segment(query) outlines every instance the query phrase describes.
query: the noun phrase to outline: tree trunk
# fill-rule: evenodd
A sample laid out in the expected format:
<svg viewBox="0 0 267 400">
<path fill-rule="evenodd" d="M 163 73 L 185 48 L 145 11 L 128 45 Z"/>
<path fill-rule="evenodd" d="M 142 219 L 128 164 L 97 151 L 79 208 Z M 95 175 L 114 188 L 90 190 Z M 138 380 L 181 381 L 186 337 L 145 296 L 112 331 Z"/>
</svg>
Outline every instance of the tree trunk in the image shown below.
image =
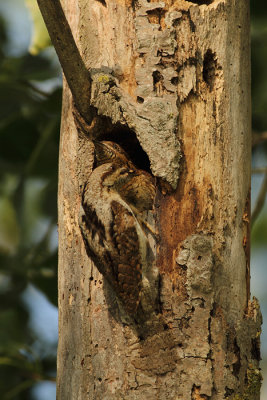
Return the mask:
<svg viewBox="0 0 267 400">
<path fill-rule="evenodd" d="M 261 377 L 259 370 L 259 340 L 261 317 L 257 300 L 250 301 L 249 279 L 250 159 L 251 144 L 250 122 L 249 0 L 198 0 L 169 2 L 142 0 L 123 2 L 112 0 L 64 0 L 64 7 L 74 36 L 92 79 L 91 108 L 88 114 L 91 135 L 99 139 L 118 142 L 129 152 L 134 164 L 157 177 L 157 192 L 154 209 L 145 218 L 158 234 L 147 234 L 154 255 L 149 268 L 153 271 L 151 304 L 143 303 L 143 315 L 129 316 L 109 285 L 86 254 L 78 222 L 82 191 L 94 165 L 94 146 L 84 135 L 78 135 L 72 113 L 72 99 L 68 86 L 64 87 L 60 152 L 59 195 L 59 334 L 58 361 L 58 400 L 169 399 L 193 400 L 206 399 L 259 399 Z"/>
</svg>

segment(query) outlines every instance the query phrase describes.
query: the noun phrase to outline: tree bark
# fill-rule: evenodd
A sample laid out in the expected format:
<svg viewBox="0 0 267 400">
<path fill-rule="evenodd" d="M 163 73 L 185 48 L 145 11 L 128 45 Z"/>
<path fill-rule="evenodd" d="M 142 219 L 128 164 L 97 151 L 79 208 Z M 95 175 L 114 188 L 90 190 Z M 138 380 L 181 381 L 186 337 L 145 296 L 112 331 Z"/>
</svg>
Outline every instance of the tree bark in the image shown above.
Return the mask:
<svg viewBox="0 0 267 400">
<path fill-rule="evenodd" d="M 261 317 L 257 300 L 250 300 L 249 280 L 250 160 L 251 143 L 250 118 L 249 2 L 245 0 L 205 0 L 167 2 L 143 0 L 130 2 L 119 2 L 115 0 L 65 0 L 63 5 L 79 49 L 92 78 L 91 99 L 90 134 L 99 139 L 118 141 L 130 153 L 134 163 L 157 177 L 157 195 L 154 209 L 147 217 L 158 233 L 156 241 L 150 236 L 150 242 L 154 252 L 153 268 L 157 271 L 157 298 L 149 317 L 135 319 L 128 316 L 118 304 L 115 294 L 86 254 L 78 223 L 82 189 L 93 168 L 94 154 L 92 142 L 77 133 L 72 114 L 72 99 L 68 86 L 64 84 L 60 153 L 58 206 L 59 210 L 59 331 L 57 396 L 59 400 L 112 399 L 175 399 L 188 400 L 211 399 L 258 400 L 260 395 L 259 344 Z"/>
</svg>

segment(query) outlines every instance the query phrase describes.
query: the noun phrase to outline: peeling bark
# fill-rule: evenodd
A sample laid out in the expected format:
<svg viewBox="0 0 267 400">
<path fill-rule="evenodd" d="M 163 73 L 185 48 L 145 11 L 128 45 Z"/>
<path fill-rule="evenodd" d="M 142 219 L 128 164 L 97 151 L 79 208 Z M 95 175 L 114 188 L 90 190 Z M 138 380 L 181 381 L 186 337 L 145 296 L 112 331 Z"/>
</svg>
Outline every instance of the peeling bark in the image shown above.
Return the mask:
<svg viewBox="0 0 267 400">
<path fill-rule="evenodd" d="M 259 340 L 261 321 L 259 306 L 256 299 L 250 300 L 249 283 L 249 211 L 250 187 L 250 114 L 249 5 L 247 0 L 226 0 L 159 2 L 144 0 L 123 2 L 116 0 L 94 1 L 73 0 L 64 2 L 69 22 L 92 80 L 90 100 L 92 114 L 87 115 L 88 131 L 92 138 L 118 141 L 130 154 L 134 163 L 157 177 L 158 187 L 154 211 L 147 216 L 158 231 L 155 265 L 159 272 L 158 303 L 148 316 L 132 318 L 125 314 L 112 290 L 86 254 L 78 225 L 81 191 L 92 170 L 94 157 L 92 143 L 86 136 L 78 135 L 73 119 L 71 94 L 65 84 L 60 152 L 59 212 L 59 300 L 58 399 L 128 399 L 192 400 L 207 399 L 258 400 L 260 386 L 259 355 Z"/>
</svg>

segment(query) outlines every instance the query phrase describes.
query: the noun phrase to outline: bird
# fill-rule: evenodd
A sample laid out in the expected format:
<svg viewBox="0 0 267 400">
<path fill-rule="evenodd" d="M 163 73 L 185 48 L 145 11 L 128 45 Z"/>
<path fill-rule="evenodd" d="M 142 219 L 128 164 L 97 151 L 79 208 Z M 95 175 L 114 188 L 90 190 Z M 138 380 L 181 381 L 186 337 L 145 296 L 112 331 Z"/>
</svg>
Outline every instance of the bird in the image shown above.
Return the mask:
<svg viewBox="0 0 267 400">
<path fill-rule="evenodd" d="M 144 228 L 142 214 L 146 211 L 152 210 L 155 196 L 155 189 L 154 179 L 148 172 L 138 169 L 130 159 L 125 151 L 116 143 L 108 141 L 95 141 L 95 167 L 84 187 L 79 218 L 79 224 L 87 253 L 103 276 L 110 284 L 126 310 L 130 315 L 134 315 L 137 311 L 140 301 L 142 290 L 143 275 L 149 266 L 149 244 L 147 234 Z"/>
</svg>

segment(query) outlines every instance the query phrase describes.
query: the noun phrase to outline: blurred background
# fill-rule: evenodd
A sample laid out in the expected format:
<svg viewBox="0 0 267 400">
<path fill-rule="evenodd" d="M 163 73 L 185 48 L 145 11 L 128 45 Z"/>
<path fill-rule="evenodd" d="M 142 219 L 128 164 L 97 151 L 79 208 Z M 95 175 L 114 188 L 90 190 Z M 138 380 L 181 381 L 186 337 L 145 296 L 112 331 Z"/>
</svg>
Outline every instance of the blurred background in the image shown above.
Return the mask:
<svg viewBox="0 0 267 400">
<path fill-rule="evenodd" d="M 61 72 L 54 50 L 50 45 L 46 31 L 37 11 L 36 0 L 0 0 L 0 224 L 0 395 L 2 400 L 56 400 L 55 380 L 56 370 L 57 327 L 57 189 L 58 155 L 61 100 Z M 266 380 L 262 387 L 261 400 L 267 399 L 267 201 L 265 205 L 267 186 L 267 7 L 264 0 L 258 0 L 251 3 L 252 79 L 252 125 L 253 129 L 252 196 L 253 225 L 252 234 L 251 291 L 260 301 L 263 316 L 262 347 L 262 373 Z"/>
</svg>

